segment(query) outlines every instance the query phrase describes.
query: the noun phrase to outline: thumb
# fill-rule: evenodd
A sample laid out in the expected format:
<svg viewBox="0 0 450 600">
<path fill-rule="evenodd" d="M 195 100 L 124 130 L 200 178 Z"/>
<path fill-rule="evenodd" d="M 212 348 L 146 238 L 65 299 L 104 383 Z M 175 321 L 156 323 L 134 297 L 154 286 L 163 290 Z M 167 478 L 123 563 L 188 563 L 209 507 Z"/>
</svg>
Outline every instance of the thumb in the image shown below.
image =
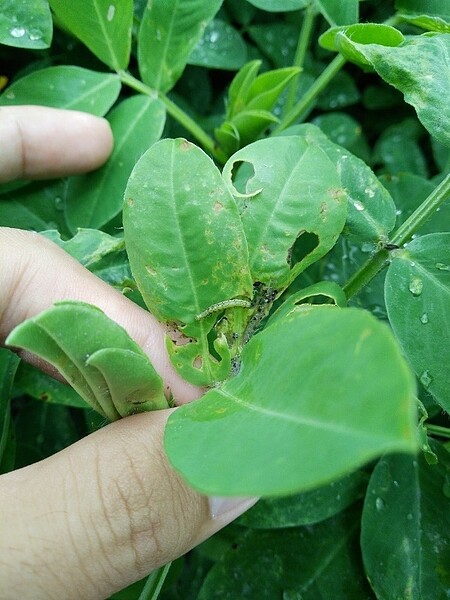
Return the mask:
<svg viewBox="0 0 450 600">
<path fill-rule="evenodd" d="M 167 462 L 162 445 L 163 432 L 170 410 L 133 416 L 109 425 L 59 453 L 39 463 L 0 477 L 0 548 L 3 591 L 1 598 L 44 600 L 55 598 L 101 600 L 146 575 L 154 569 L 183 554 L 228 523 L 253 504 L 253 500 L 211 500 L 190 489 Z"/>
</svg>

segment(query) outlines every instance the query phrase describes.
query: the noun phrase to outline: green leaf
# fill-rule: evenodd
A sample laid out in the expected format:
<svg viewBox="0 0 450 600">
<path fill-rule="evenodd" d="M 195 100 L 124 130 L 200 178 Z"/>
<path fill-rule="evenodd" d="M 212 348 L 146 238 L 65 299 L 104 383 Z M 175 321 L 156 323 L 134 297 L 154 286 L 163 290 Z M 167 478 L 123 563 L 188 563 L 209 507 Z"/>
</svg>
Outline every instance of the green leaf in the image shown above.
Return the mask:
<svg viewBox="0 0 450 600">
<path fill-rule="evenodd" d="M 20 2 L 16 0 L 3 0 L 0 15 L 0 44 L 21 48 L 38 50 L 39 49 L 47 48 L 51 45 L 53 29 L 51 14 L 47 0 L 27 0 Z"/>
<path fill-rule="evenodd" d="M 346 213 L 345 193 L 335 166 L 318 144 L 303 137 L 291 136 L 261 140 L 240 150 L 231 157 L 224 167 L 223 176 L 238 201 L 250 254 L 250 267 L 254 281 L 259 281 L 278 289 L 286 286 L 303 270 L 331 249 L 343 227 Z M 312 236 L 313 248 L 297 264 L 291 264 L 292 248 L 305 232 Z M 233 183 L 236 168 L 243 163 L 252 169 L 245 183 L 245 194 L 239 193 Z"/>
<path fill-rule="evenodd" d="M 429 31 L 433 31 L 443 33 L 450 33 L 450 14 L 445 19 L 439 16 L 424 14 L 421 12 L 406 12 L 400 11 L 397 15 L 398 18 L 410 24 L 415 25 Z"/>
<path fill-rule="evenodd" d="M 383 131 L 374 146 L 373 151 L 373 161 L 376 165 L 380 165 L 379 169 L 385 172 L 396 176 L 402 173 L 408 172 L 425 177 L 429 176 L 428 159 L 425 155 L 423 144 L 421 138 L 423 134 L 423 129 L 417 119 L 413 117 L 396 123 Z M 405 148 L 409 149 L 405 153 Z"/>
<path fill-rule="evenodd" d="M 450 299 L 450 232 L 424 235 L 410 242 L 405 249 L 396 251 L 386 276 L 385 295 L 389 318 L 394 332 L 419 379 L 426 388 L 446 410 L 450 410 L 450 401 L 448 393 L 450 386 L 449 366 L 450 362 L 450 348 L 443 341 L 442 332 L 449 331 Z"/>
<path fill-rule="evenodd" d="M 133 0 L 77 0 L 77 2 L 68 2 L 64 0 L 48 0 L 58 22 L 86 45 L 100 60 L 116 71 L 124 70 L 128 65 L 131 49 L 131 32 L 133 16 Z"/>
<path fill-rule="evenodd" d="M 288 68 L 278 69 L 266 72 L 256 77 L 249 86 L 246 99 L 246 109 L 255 110 L 271 110 L 279 97 L 292 79 L 301 72 L 298 67 L 286 67 Z"/>
<path fill-rule="evenodd" d="M 28 401 L 22 406 L 15 420 L 15 434 L 17 438 L 16 447 L 15 468 L 17 469 L 42 460 L 78 441 L 80 435 L 75 423 L 71 409 L 65 406 L 34 401 Z"/>
<path fill-rule="evenodd" d="M 278 119 L 270 112 L 266 110 L 254 109 L 244 109 L 238 114 L 234 116 L 231 123 L 238 133 L 241 146 L 244 146 L 254 141 L 271 125 L 278 122 Z"/>
<path fill-rule="evenodd" d="M 349 60 L 363 66 L 371 66 L 371 62 L 360 49 L 362 45 L 376 44 L 385 47 L 396 47 L 403 43 L 405 39 L 401 32 L 393 27 L 387 25 L 375 23 L 358 23 L 348 26 L 334 27 L 328 30 L 320 36 L 319 41 L 320 45 L 324 48 L 340 52 Z"/>
<path fill-rule="evenodd" d="M 55 66 L 33 72 L 11 84 L 0 97 L 0 106 L 29 104 L 47 106 L 84 111 L 99 116 L 106 114 L 118 97 L 121 87 L 120 79 L 117 75 L 97 72 L 74 66 Z"/>
<path fill-rule="evenodd" d="M 250 25 L 248 28 L 248 34 L 255 43 L 261 53 L 271 61 L 275 67 L 287 67 L 293 64 L 298 41 L 298 27 L 290 23 L 273 21 L 269 24 L 262 24 Z"/>
<path fill-rule="evenodd" d="M 332 162 L 340 178 L 340 184 L 345 191 L 348 202 L 348 210 L 346 222 L 343 234 L 352 239 L 359 242 L 371 242 L 386 241 L 389 232 L 393 229 L 396 218 L 396 208 L 390 195 L 369 167 L 361 160 L 330 141 L 318 128 L 310 124 L 294 126 L 285 131 L 283 135 L 290 135 L 294 133 L 304 136 L 309 143 L 317 144 Z"/>
<path fill-rule="evenodd" d="M 172 88 L 181 75 L 189 59 L 190 54 L 202 37 L 205 27 L 217 12 L 222 4 L 222 0 L 154 0 L 147 4 L 141 23 L 138 42 L 138 53 L 139 71 L 144 82 L 159 91 L 166 92 Z"/>
<path fill-rule="evenodd" d="M 303 8 L 309 3 L 309 0 L 248 0 L 251 4 L 265 11 L 272 12 L 276 12 L 291 11 Z"/>
<path fill-rule="evenodd" d="M 214 304 L 240 296 L 252 298 L 252 282 L 248 271 L 245 239 L 235 202 L 221 178 L 219 172 L 209 157 L 197 147 L 183 139 L 171 140 L 167 139 L 159 142 L 147 151 L 134 168 L 125 193 L 124 216 L 125 241 L 132 270 L 150 311 L 161 320 L 195 324 L 197 315 Z"/>
<path fill-rule="evenodd" d="M 33 183 L 19 190 L 5 194 L 0 198 L 0 222 L 1 226 L 13 227 L 35 231 L 41 231 L 47 229 L 57 229 L 64 234 L 69 234 L 65 220 L 64 209 L 67 184 L 62 179 L 58 181 Z"/>
<path fill-rule="evenodd" d="M 159 142 L 147 151 L 137 164 L 129 180 L 125 195 L 124 222 L 126 246 L 133 274 L 149 310 L 161 320 L 175 323 L 174 343 L 169 345 L 169 352 L 178 371 L 192 382 L 203 386 L 222 379 L 229 373 L 230 356 L 223 338 L 219 336 L 214 343 L 219 359 L 212 357 L 208 336 L 218 313 L 202 318 L 202 314 L 212 306 L 228 301 L 237 298 L 251 300 L 253 293 L 252 282 L 248 266 L 248 252 L 242 225 L 235 202 L 211 159 L 197 147 L 183 139 L 173 140 L 166 139 Z M 237 308 L 230 311 L 242 313 L 249 309 Z M 176 329 L 182 329 L 185 338 L 176 333 Z"/>
<path fill-rule="evenodd" d="M 188 64 L 212 68 L 231 70 L 237 70 L 244 64 L 247 58 L 247 51 L 245 43 L 237 30 L 226 22 L 219 19 L 213 19 L 206 27 L 202 36 L 188 58 Z"/>
<path fill-rule="evenodd" d="M 22 362 L 18 368 L 14 385 L 14 392 L 16 396 L 25 394 L 43 402 L 85 409 L 90 407 L 73 388 L 44 373 L 38 369 L 26 363 Z"/>
<path fill-rule="evenodd" d="M 324 306 L 303 306 L 253 337 L 243 349 L 241 371 L 221 387 L 210 390 L 203 398 L 180 408 L 171 415 L 165 433 L 165 448 L 172 464 L 192 486 L 203 493 L 225 495 L 285 495 L 314 488 L 346 475 L 363 464 L 386 451 L 412 451 L 416 448 L 414 380 L 389 329 L 365 311 Z M 333 342 L 330 348 L 330 331 Z"/>
<path fill-rule="evenodd" d="M 227 118 L 230 119 L 244 109 L 246 104 L 249 90 L 252 83 L 255 79 L 261 65 L 261 60 L 254 60 L 244 65 L 234 77 L 230 85 L 228 93 Z"/>
<path fill-rule="evenodd" d="M 447 101 L 450 91 L 450 79 L 448 75 L 448 58 L 450 50 L 450 34 L 429 33 L 413 37 L 394 47 L 374 43 L 354 37 L 350 38 L 349 29 L 336 35 L 337 49 L 350 59 L 353 52 L 366 64 L 371 65 L 384 80 L 402 92 L 405 100 L 415 108 L 419 119 L 428 131 L 445 145 L 450 146 L 450 107 Z"/>
<path fill-rule="evenodd" d="M 19 358 L 9 350 L 0 347 L 0 465 L 2 464 L 4 452 L 9 439 L 10 423 L 10 401 L 11 391 L 17 367 L 19 363 Z"/>
<path fill-rule="evenodd" d="M 450 587 L 450 500 L 445 487 L 450 479 L 450 454 L 441 446 L 434 442 L 431 449 L 438 455 L 439 463 L 430 466 L 422 455 L 415 459 L 402 455 L 383 457 L 375 468 L 370 481 L 363 512 L 361 539 L 365 569 L 378 598 L 407 598 L 413 600 L 434 600 L 445 597 Z"/>
<path fill-rule="evenodd" d="M 161 100 L 141 95 L 136 95 L 123 101 L 108 117 L 115 139 L 115 146 L 112 154 L 107 163 L 95 172 L 73 177 L 69 181 L 68 195 L 66 207 L 67 221 L 74 234 L 79 227 L 100 227 L 104 225 L 119 213 L 122 207 L 123 195 L 128 178 L 138 157 L 160 138 L 165 123 L 165 110 Z"/>
<path fill-rule="evenodd" d="M 110 319 L 98 308 L 81 302 L 64 301 L 17 326 L 6 340 L 7 344 L 28 350 L 55 366 L 76 391 L 96 410 L 112 421 L 124 416 L 145 410 L 168 407 L 162 391 L 162 383 L 145 354 L 120 326 Z"/>
<path fill-rule="evenodd" d="M 232 548 L 211 569 L 205 579 L 197 600 L 259 600 L 263 599 L 304 600 L 332 599 L 337 600 L 372 600 L 372 595 L 362 569 L 358 540 L 358 513 L 352 510 L 318 525 L 270 531 L 251 531 L 233 544 Z"/>
<path fill-rule="evenodd" d="M 359 17 L 359 0 L 347 0 L 344 2 L 336 2 L 336 0 L 313 0 L 317 9 L 329 23 L 331 26 L 340 25 L 349 25 L 357 22 Z"/>
<path fill-rule="evenodd" d="M 111 285 L 121 290 L 125 288 L 135 288 L 125 250 L 125 243 L 123 237 L 115 237 L 94 229 L 79 229 L 76 235 L 68 241 L 62 240 L 60 234 L 53 230 L 40 233 L 58 245 L 89 270 Z"/>
<path fill-rule="evenodd" d="M 357 471 L 349 475 L 313 490 L 292 496 L 280 498 L 269 498 L 260 500 L 257 504 L 240 517 L 238 523 L 253 529 L 271 529 L 304 525 L 310 525 L 320 522 L 337 514 L 364 496 L 367 485 L 368 476 L 363 471 Z"/>
</svg>

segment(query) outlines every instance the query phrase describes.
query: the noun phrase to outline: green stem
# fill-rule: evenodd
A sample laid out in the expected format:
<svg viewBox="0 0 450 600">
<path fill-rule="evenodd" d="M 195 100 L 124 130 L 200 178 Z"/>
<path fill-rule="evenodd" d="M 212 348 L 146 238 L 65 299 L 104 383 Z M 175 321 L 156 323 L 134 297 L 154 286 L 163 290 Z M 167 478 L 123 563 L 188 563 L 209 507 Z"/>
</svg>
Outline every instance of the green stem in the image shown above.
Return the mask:
<svg viewBox="0 0 450 600">
<path fill-rule="evenodd" d="M 316 98 L 326 87 L 334 77 L 342 68 L 346 62 L 346 60 L 342 55 L 338 54 L 325 69 L 306 92 L 297 104 L 289 111 L 278 125 L 273 131 L 273 134 L 277 134 L 284 130 L 297 120 L 312 105 Z"/>
<path fill-rule="evenodd" d="M 429 218 L 450 196 L 450 172 L 418 208 L 414 211 L 398 229 L 391 239 L 391 243 L 400 246 L 407 242 L 412 236 Z"/>
<path fill-rule="evenodd" d="M 310 43 L 313 26 L 316 14 L 315 5 L 312 3 L 306 8 L 299 36 L 296 52 L 292 66 L 298 66 L 302 71 L 307 49 Z M 291 80 L 289 91 L 285 106 L 286 114 L 290 111 L 295 103 L 296 95 L 300 73 Z"/>
<path fill-rule="evenodd" d="M 424 201 L 397 230 L 393 235 L 390 243 L 399 247 L 405 244 L 424 223 L 450 196 L 450 173 L 443 180 Z M 356 294 L 375 277 L 378 272 L 388 264 L 389 251 L 382 247 L 353 275 L 344 287 L 344 290 L 348 299 Z"/>
<path fill-rule="evenodd" d="M 139 596 L 138 600 L 156 600 L 158 597 L 162 587 L 172 563 L 171 562 L 154 571 L 149 575 L 140 595 Z"/>
<path fill-rule="evenodd" d="M 443 437 L 450 439 L 450 429 L 442 426 L 426 423 L 425 425 L 428 433 Z"/>
<path fill-rule="evenodd" d="M 138 92 L 155 98 L 159 98 L 164 104 L 168 113 L 190 133 L 201 144 L 203 148 L 213 156 L 219 163 L 224 164 L 226 161 L 226 157 L 220 149 L 216 145 L 213 139 L 184 111 L 179 107 L 164 94 L 148 86 L 138 79 L 126 71 L 121 71 L 119 74 L 122 83 L 130 87 Z"/>
</svg>

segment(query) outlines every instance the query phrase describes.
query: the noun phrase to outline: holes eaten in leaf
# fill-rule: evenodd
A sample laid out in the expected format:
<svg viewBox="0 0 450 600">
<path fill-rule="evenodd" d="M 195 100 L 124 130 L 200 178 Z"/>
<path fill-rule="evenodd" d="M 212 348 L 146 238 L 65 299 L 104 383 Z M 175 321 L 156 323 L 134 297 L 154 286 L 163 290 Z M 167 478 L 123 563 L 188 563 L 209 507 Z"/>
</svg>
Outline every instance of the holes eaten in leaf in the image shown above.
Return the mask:
<svg viewBox="0 0 450 600">
<path fill-rule="evenodd" d="M 314 233 L 306 231 L 300 232 L 293 245 L 288 251 L 287 262 L 291 269 L 292 269 L 294 265 L 302 261 L 303 259 L 317 248 L 319 244 L 319 237 Z"/>
<path fill-rule="evenodd" d="M 241 194 L 247 194 L 250 190 L 247 189 L 247 186 L 250 180 L 254 177 L 255 173 L 254 169 L 252 164 L 246 161 L 237 161 L 233 163 L 232 169 L 231 176 L 232 183 L 237 192 Z"/>
</svg>

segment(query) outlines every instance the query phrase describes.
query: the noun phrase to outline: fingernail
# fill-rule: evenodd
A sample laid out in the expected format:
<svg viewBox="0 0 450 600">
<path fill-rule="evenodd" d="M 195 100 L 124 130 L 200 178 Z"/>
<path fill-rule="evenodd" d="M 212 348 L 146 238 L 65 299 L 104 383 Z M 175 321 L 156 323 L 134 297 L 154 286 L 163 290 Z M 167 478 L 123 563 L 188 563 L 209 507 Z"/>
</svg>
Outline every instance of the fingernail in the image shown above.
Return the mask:
<svg viewBox="0 0 450 600">
<path fill-rule="evenodd" d="M 227 521 L 231 521 L 239 516 L 254 505 L 260 499 L 256 497 L 226 497 L 212 496 L 208 498 L 211 516 L 214 519 L 221 519 L 225 517 Z"/>
</svg>

